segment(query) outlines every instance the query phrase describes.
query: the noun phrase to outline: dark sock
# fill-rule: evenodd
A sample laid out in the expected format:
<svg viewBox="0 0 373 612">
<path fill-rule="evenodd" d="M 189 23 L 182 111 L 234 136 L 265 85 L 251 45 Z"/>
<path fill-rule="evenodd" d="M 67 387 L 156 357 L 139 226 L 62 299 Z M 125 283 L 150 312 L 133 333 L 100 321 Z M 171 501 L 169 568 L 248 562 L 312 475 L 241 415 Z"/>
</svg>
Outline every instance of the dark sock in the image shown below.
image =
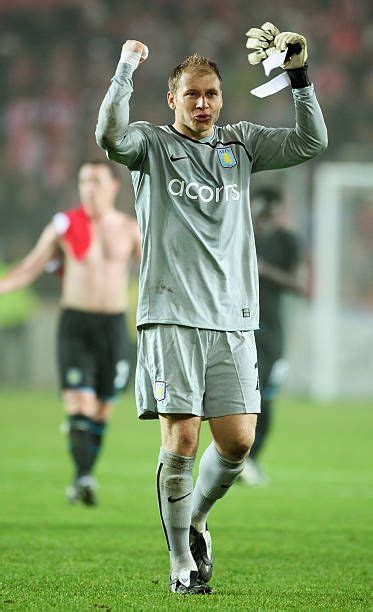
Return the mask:
<svg viewBox="0 0 373 612">
<path fill-rule="evenodd" d="M 77 478 L 89 474 L 92 463 L 92 442 L 91 425 L 93 422 L 90 418 L 83 415 L 69 415 L 69 447 L 75 465 Z"/>
<path fill-rule="evenodd" d="M 101 450 L 104 437 L 107 425 L 105 422 L 98 422 L 91 420 L 90 428 L 91 436 L 91 444 L 90 448 L 91 456 L 91 462 L 90 469 L 92 469 L 98 457 Z"/>
</svg>

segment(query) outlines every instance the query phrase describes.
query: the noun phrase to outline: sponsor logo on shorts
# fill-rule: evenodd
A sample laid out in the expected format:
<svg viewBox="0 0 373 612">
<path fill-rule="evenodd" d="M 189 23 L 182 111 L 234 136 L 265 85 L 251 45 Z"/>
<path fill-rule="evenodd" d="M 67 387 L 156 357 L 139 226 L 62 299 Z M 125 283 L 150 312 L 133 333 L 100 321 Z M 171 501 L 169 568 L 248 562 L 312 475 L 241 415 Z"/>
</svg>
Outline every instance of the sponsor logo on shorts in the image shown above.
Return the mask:
<svg viewBox="0 0 373 612">
<path fill-rule="evenodd" d="M 232 147 L 222 147 L 216 149 L 221 166 L 225 168 L 229 168 L 233 167 L 237 165 L 237 161 L 235 157 L 233 152 Z"/>
<path fill-rule="evenodd" d="M 189 182 L 175 178 L 169 181 L 168 186 L 168 192 L 173 196 L 187 197 L 191 200 L 197 200 L 205 203 L 209 203 L 213 202 L 218 203 L 223 202 L 236 201 L 240 199 L 240 192 L 236 183 L 232 184 L 217 186 L 216 187 L 191 181 Z"/>
<path fill-rule="evenodd" d="M 250 310 L 248 307 L 242 309 L 242 316 L 245 318 L 250 318 L 251 315 Z"/>
<path fill-rule="evenodd" d="M 67 382 L 69 385 L 76 386 L 82 381 L 82 373 L 80 369 L 75 367 L 74 367 L 67 369 L 66 378 Z"/>
<path fill-rule="evenodd" d="M 155 381 L 154 388 L 154 396 L 157 401 L 162 401 L 165 399 L 166 393 L 166 383 L 165 381 L 161 381 L 157 380 L 159 381 Z"/>
</svg>

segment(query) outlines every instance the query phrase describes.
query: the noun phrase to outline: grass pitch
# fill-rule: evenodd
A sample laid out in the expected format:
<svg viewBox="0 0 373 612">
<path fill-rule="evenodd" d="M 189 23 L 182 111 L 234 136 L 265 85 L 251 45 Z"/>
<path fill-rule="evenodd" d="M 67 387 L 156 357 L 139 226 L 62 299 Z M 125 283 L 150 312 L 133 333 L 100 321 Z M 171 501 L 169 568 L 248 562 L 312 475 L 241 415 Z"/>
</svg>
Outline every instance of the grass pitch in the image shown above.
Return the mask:
<svg viewBox="0 0 373 612">
<path fill-rule="evenodd" d="M 63 488 L 69 482 L 72 471 L 66 449 L 66 438 L 59 431 L 62 415 L 60 403 L 53 392 L 4 391 L 0 392 L 1 414 L 1 471 L 0 486 L 1 538 L 0 547 L 1 587 L 0 608 L 20 610 L 169 610 L 214 609 L 218 610 L 331 609 L 368 609 L 372 607 L 369 588 L 372 546 L 371 434 L 373 422 L 373 408 L 363 403 L 324 405 L 282 398 L 277 404 L 274 430 L 263 456 L 263 464 L 272 478 L 271 485 L 257 489 L 236 485 L 212 511 L 209 525 L 212 533 L 216 560 L 212 584 L 216 590 L 213 596 L 187 598 L 168 594 L 167 590 L 168 556 L 158 516 L 154 479 L 159 443 L 158 423 L 138 422 L 135 415 L 133 395 L 129 392 L 118 404 L 98 467 L 100 505 L 96 508 L 66 505 Z M 209 441 L 208 425 L 204 423 L 201 444 L 202 450 Z"/>
</svg>

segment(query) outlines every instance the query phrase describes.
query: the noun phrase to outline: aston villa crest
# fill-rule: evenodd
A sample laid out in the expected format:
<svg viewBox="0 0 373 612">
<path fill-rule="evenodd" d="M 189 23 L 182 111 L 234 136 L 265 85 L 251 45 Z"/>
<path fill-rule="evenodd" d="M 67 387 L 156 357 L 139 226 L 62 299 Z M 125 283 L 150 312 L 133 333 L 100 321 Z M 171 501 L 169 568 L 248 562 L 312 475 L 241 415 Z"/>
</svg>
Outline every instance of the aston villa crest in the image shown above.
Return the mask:
<svg viewBox="0 0 373 612">
<path fill-rule="evenodd" d="M 166 395 L 166 382 L 164 381 L 156 380 L 154 386 L 154 396 L 157 401 L 162 401 L 165 399 Z"/>
<path fill-rule="evenodd" d="M 224 147 L 218 148 L 216 149 L 221 166 L 225 168 L 229 168 L 233 167 L 237 165 L 237 161 L 235 157 L 231 146 L 228 147 Z"/>
</svg>

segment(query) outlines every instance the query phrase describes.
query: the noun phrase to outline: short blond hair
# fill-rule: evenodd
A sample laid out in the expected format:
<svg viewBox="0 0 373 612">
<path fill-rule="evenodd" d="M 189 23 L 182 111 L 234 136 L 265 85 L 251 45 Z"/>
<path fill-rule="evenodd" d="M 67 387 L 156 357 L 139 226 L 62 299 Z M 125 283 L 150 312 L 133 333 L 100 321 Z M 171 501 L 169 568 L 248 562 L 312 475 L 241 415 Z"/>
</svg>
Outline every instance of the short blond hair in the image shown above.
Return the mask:
<svg viewBox="0 0 373 612">
<path fill-rule="evenodd" d="M 182 73 L 190 69 L 192 71 L 197 70 L 203 72 L 214 72 L 222 85 L 222 78 L 216 63 L 207 58 L 195 53 L 194 54 L 186 57 L 183 61 L 174 68 L 168 80 L 168 89 L 175 95 Z"/>
</svg>

